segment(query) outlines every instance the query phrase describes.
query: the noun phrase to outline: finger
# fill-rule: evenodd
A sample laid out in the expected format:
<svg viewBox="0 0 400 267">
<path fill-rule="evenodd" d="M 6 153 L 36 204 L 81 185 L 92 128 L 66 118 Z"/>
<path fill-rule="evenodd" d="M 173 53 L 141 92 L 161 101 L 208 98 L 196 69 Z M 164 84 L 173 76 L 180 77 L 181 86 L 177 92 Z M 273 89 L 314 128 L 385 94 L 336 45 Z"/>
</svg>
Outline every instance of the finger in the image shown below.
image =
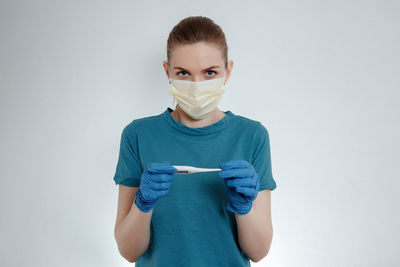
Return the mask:
<svg viewBox="0 0 400 267">
<path fill-rule="evenodd" d="M 168 174 L 163 173 L 159 174 L 151 174 L 150 173 L 149 178 L 152 182 L 159 183 L 168 183 L 172 181 L 173 179 L 173 178 L 172 174 Z"/>
<path fill-rule="evenodd" d="M 252 179 L 250 178 L 244 178 L 242 179 L 233 179 L 229 181 L 226 182 L 226 186 L 227 185 L 231 187 L 249 186 L 252 186 Z"/>
<path fill-rule="evenodd" d="M 252 197 L 256 194 L 256 190 L 254 188 L 244 187 L 238 187 L 237 186 L 236 191 L 245 195 L 245 196 Z"/>
<path fill-rule="evenodd" d="M 160 191 L 167 190 L 169 189 L 171 184 L 167 182 L 168 183 L 164 183 L 165 182 L 161 183 L 152 183 L 151 186 L 152 190 L 156 191 Z"/>
<path fill-rule="evenodd" d="M 245 178 L 252 177 L 253 175 L 253 171 L 249 168 L 243 168 L 241 169 L 228 169 L 220 171 L 219 172 L 219 176 L 222 178 L 234 177 L 239 178 Z"/>
<path fill-rule="evenodd" d="M 158 195 L 158 197 L 161 197 L 168 194 L 169 192 L 169 190 L 160 190 L 162 191 L 157 191 Z"/>
<path fill-rule="evenodd" d="M 151 173 L 168 173 L 172 174 L 178 171 L 175 167 L 172 166 L 169 162 L 165 161 L 163 162 L 151 162 L 147 164 L 147 170 Z"/>
<path fill-rule="evenodd" d="M 225 161 L 227 162 L 222 162 L 219 164 L 222 169 L 226 169 L 241 168 L 249 165 L 250 164 L 246 161 L 242 159 L 233 159 L 235 160 Z"/>
</svg>

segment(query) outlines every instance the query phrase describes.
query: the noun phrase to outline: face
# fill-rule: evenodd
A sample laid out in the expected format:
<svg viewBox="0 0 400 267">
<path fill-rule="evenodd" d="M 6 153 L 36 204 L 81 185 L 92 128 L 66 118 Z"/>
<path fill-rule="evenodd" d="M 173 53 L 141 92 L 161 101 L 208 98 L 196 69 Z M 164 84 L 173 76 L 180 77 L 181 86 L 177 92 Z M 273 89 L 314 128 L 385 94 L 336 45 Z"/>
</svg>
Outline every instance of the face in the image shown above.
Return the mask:
<svg viewBox="0 0 400 267">
<path fill-rule="evenodd" d="M 229 61 L 225 70 L 225 66 L 220 49 L 213 45 L 203 42 L 198 42 L 198 43 L 187 45 L 182 45 L 173 49 L 170 56 L 170 66 L 165 60 L 163 64 L 167 77 L 179 80 L 189 80 L 194 82 L 208 80 L 222 77 L 226 74 L 225 83 L 229 79 L 233 64 L 232 60 Z"/>
</svg>

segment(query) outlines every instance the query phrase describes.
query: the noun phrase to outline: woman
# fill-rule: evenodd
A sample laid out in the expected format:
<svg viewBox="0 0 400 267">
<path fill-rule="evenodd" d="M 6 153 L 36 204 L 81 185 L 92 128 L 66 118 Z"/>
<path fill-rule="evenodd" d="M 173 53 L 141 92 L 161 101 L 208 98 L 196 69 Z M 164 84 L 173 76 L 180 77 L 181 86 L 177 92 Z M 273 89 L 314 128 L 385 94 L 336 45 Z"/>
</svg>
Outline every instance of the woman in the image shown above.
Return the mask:
<svg viewBox="0 0 400 267">
<path fill-rule="evenodd" d="M 134 120 L 122 130 L 120 150 L 114 181 L 119 185 L 118 210 L 114 233 L 121 255 L 138 266 L 250 266 L 249 259 L 256 262 L 267 255 L 272 239 L 272 229 L 270 201 L 270 191 L 277 187 L 272 175 L 268 132 L 260 122 L 237 115 L 230 111 L 220 111 L 217 106 L 232 71 L 233 62 L 227 60 L 227 47 L 224 33 L 211 19 L 200 16 L 184 18 L 173 29 L 169 36 L 167 46 L 167 62 L 162 62 L 169 81 L 169 91 L 178 103 L 173 111 L 170 107 L 160 114 Z M 204 168 L 220 168 L 220 171 L 186 174 L 178 174 L 175 165 L 186 165 Z"/>
</svg>

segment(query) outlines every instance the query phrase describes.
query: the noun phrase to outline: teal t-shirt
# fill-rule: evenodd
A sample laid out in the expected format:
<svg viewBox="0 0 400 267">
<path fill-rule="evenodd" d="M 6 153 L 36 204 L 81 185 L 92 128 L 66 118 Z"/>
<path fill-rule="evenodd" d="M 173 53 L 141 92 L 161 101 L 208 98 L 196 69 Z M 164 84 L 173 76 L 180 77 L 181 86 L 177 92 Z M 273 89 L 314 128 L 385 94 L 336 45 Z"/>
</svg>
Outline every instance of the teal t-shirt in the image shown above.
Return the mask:
<svg viewBox="0 0 400 267">
<path fill-rule="evenodd" d="M 277 186 L 272 175 L 269 138 L 268 131 L 260 122 L 235 114 L 230 111 L 223 111 L 227 115 L 214 124 L 199 128 L 191 128 L 175 120 L 170 113 L 172 110 L 169 106 L 165 111 L 158 115 L 135 119 L 123 128 L 121 137 L 120 150 L 114 179 L 115 183 L 133 187 L 139 186 L 143 168 L 150 162 L 168 161 L 171 165 L 186 165 L 205 168 L 220 168 L 219 163 L 235 159 L 244 159 L 253 165 L 259 176 L 260 182 L 260 190 L 273 189 Z M 222 178 L 218 176 L 218 172 L 182 174 L 174 174 L 168 194 L 158 199 L 153 210 L 150 227 L 150 243 L 148 249 L 135 263 L 137 267 L 164 266 L 184 267 L 223 266 L 250 266 L 250 260 L 241 249 L 239 244 L 235 214 L 226 210 L 227 192 Z"/>
</svg>

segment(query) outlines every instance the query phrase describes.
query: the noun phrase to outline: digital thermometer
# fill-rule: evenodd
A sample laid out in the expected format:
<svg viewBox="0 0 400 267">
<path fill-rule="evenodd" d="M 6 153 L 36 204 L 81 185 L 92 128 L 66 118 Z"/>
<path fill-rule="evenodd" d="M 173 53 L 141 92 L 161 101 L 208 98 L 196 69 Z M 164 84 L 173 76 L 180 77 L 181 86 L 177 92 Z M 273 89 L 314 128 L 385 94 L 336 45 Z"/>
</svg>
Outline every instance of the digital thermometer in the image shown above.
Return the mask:
<svg viewBox="0 0 400 267">
<path fill-rule="evenodd" d="M 172 166 L 179 170 L 174 174 L 189 174 L 201 172 L 207 172 L 220 171 L 223 169 L 217 168 L 201 168 L 190 166 L 180 166 L 174 165 Z"/>
</svg>

